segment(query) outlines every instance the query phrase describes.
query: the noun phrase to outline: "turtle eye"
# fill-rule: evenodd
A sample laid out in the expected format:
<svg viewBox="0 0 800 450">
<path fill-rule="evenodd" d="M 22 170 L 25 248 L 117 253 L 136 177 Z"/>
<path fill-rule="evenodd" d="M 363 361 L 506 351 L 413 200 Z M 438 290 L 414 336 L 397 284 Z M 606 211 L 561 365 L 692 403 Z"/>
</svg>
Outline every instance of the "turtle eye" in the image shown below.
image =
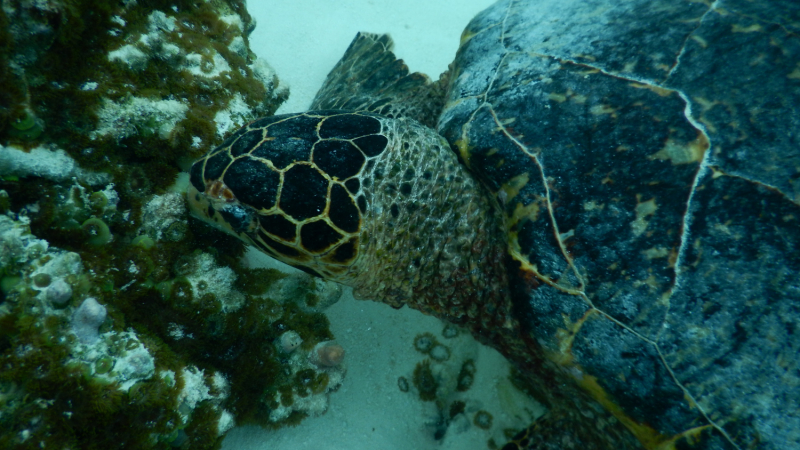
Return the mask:
<svg viewBox="0 0 800 450">
<path fill-rule="evenodd" d="M 218 210 L 221 216 L 231 227 L 236 233 L 241 233 L 246 231 L 249 229 L 253 219 L 252 214 L 248 209 L 239 205 L 226 205 Z"/>
</svg>

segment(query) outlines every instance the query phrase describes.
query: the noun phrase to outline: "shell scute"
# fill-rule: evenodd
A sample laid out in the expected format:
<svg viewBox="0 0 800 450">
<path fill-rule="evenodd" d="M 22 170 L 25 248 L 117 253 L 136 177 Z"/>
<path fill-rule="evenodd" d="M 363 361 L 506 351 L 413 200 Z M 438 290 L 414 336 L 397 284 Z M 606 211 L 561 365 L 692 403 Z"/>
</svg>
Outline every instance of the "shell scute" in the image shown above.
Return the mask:
<svg viewBox="0 0 800 450">
<path fill-rule="evenodd" d="M 335 245 L 342 239 L 343 235 L 336 230 L 323 220 L 310 222 L 302 226 L 300 234 L 302 247 L 307 250 L 314 253 L 321 253 Z"/>
<path fill-rule="evenodd" d="M 346 232 L 350 233 L 354 233 L 358 231 L 360 224 L 360 215 L 353 199 L 341 185 L 333 184 L 331 191 L 331 198 L 329 210 L 329 216 L 334 225 Z"/>
<path fill-rule="evenodd" d="M 274 256 L 283 255 L 291 258 L 295 260 L 302 256 L 299 251 L 289 246 L 283 244 L 269 237 L 263 230 L 259 229 L 257 233 L 259 239 L 254 241 L 260 249 L 264 250 L 266 248 L 268 253 Z"/>
<path fill-rule="evenodd" d="M 339 114 L 327 118 L 320 124 L 319 136 L 324 139 L 330 138 L 345 139 L 352 139 L 381 132 L 381 122 L 376 118 L 364 115 L 354 114 Z"/>
<path fill-rule="evenodd" d="M 203 178 L 204 167 L 205 161 L 201 159 L 193 164 L 190 170 L 190 182 L 197 191 L 202 192 L 205 190 L 205 182 Z"/>
<path fill-rule="evenodd" d="M 248 131 L 235 140 L 230 147 L 231 154 L 235 157 L 240 156 L 253 150 L 256 145 L 263 139 L 263 130 L 257 129 L 258 130 Z"/>
<path fill-rule="evenodd" d="M 267 131 L 266 138 L 287 138 L 298 139 L 308 141 L 316 141 L 319 137 L 316 131 L 320 118 L 301 114 L 272 124 L 267 127 Z"/>
<path fill-rule="evenodd" d="M 328 180 L 314 167 L 304 164 L 296 164 L 287 170 L 283 176 L 283 182 L 280 197 L 280 208 L 296 220 L 300 221 L 320 215 L 324 210 L 327 202 L 328 190 Z"/>
<path fill-rule="evenodd" d="M 347 264 L 353 261 L 357 254 L 358 242 L 358 238 L 353 238 L 348 241 L 340 245 L 324 259 L 324 261 L 335 264 Z"/>
<path fill-rule="evenodd" d="M 271 234 L 291 242 L 295 240 L 297 232 L 296 229 L 296 225 L 281 215 L 277 214 L 275 215 L 269 215 L 260 217 L 259 220 L 260 226 L 265 230 Z"/>
<path fill-rule="evenodd" d="M 283 170 L 295 161 L 308 161 L 311 156 L 311 151 L 315 141 L 297 138 L 279 137 L 277 138 L 268 138 L 251 151 L 252 156 L 268 160 L 279 170 Z"/>
<path fill-rule="evenodd" d="M 219 179 L 232 161 L 232 158 L 226 150 L 222 150 L 207 159 L 204 170 L 204 176 L 205 180 Z M 202 192 L 202 189 L 197 189 Z"/>
<path fill-rule="evenodd" d="M 382 135 L 371 135 L 353 139 L 353 143 L 368 157 L 375 157 L 381 154 L 388 146 L 388 139 Z"/>
<path fill-rule="evenodd" d="M 275 205 L 281 176 L 259 161 L 248 157 L 238 159 L 231 163 L 226 172 L 224 178 L 225 183 L 231 190 L 237 199 L 257 210 L 271 208 Z"/>
<path fill-rule="evenodd" d="M 315 145 L 313 152 L 313 162 L 332 178 L 342 180 L 349 178 L 358 174 L 364 165 L 366 159 L 361 151 L 348 141 L 332 140 L 323 140 Z"/>
</svg>

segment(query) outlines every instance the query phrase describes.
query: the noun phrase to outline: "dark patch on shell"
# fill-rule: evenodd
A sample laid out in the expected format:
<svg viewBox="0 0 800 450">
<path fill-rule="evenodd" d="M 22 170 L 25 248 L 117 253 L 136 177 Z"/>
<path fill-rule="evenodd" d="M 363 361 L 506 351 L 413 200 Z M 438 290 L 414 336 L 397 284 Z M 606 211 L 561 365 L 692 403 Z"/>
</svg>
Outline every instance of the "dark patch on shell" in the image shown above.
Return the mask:
<svg viewBox="0 0 800 450">
<path fill-rule="evenodd" d="M 369 135 L 371 136 L 366 136 L 353 140 L 353 143 L 368 157 L 375 157 L 382 153 L 386 148 L 388 144 L 388 139 L 382 135 Z"/>
<path fill-rule="evenodd" d="M 316 253 L 321 253 L 337 243 L 343 236 L 324 221 L 315 221 L 303 225 L 300 232 L 302 246 L 307 250 Z"/>
<path fill-rule="evenodd" d="M 360 223 L 360 218 L 359 211 L 350 196 L 344 188 L 337 184 L 333 184 L 331 191 L 331 201 L 329 211 L 329 216 L 334 225 L 347 232 L 354 233 L 358 231 Z"/>
<path fill-rule="evenodd" d="M 328 182 L 319 171 L 310 166 L 298 164 L 288 170 L 284 175 L 283 185 L 281 193 L 280 204 L 281 209 L 295 219 L 299 221 L 320 215 L 324 210 L 328 193 Z"/>
<path fill-rule="evenodd" d="M 363 166 L 366 160 L 362 152 L 347 141 L 328 140 L 317 143 L 313 152 L 313 161 L 317 166 L 328 174 L 332 178 L 343 180 L 349 178 L 358 174 Z"/>
<path fill-rule="evenodd" d="M 372 117 L 352 114 L 342 114 L 333 116 L 325 119 L 320 126 L 319 135 L 323 138 L 351 139 L 367 135 L 378 133 L 381 131 L 381 126 L 380 121 Z"/>
<path fill-rule="evenodd" d="M 280 179 L 279 174 L 273 171 L 267 166 L 261 162 L 248 157 L 244 157 L 234 161 L 225 173 L 224 181 L 239 201 L 257 209 L 269 209 L 275 205 Z"/>
</svg>

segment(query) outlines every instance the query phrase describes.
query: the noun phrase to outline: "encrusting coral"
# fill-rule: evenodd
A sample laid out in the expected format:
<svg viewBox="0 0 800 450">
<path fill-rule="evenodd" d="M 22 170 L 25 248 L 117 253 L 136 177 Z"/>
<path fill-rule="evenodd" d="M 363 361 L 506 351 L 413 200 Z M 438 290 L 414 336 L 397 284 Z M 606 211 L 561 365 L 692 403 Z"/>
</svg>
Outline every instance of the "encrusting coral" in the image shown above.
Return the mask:
<svg viewBox="0 0 800 450">
<path fill-rule="evenodd" d="M 91 343 L 97 340 L 99 336 L 98 329 L 106 319 L 107 315 L 107 311 L 105 307 L 98 303 L 96 299 L 90 297 L 85 299 L 75 311 L 72 318 L 72 325 L 73 331 L 80 341 L 86 343 Z"/>
<path fill-rule="evenodd" d="M 316 344 L 334 339 L 321 309 L 337 300 L 341 291 L 304 275 L 287 276 L 277 271 L 245 268 L 240 261 L 244 246 L 187 217 L 179 175 L 188 162 L 220 142 L 230 130 L 273 112 L 288 94 L 267 64 L 249 53 L 247 36 L 253 27 L 242 0 L 194 3 L 180 0 L 163 9 L 148 2 L 18 1 L 0 11 L 0 200 L 0 448 L 217 448 L 224 433 L 236 423 L 279 427 L 325 411 L 328 393 L 342 384 L 343 364 L 315 365 L 309 357 Z M 300 341 L 288 355 L 272 344 L 290 330 Z"/>
</svg>

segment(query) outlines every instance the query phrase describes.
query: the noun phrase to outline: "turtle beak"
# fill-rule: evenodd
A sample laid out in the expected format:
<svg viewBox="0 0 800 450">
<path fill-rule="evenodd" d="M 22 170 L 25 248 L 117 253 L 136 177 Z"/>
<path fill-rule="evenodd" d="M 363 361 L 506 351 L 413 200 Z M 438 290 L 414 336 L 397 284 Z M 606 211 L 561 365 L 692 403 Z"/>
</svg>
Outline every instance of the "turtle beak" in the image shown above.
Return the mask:
<svg viewBox="0 0 800 450">
<path fill-rule="evenodd" d="M 254 232 L 258 225 L 257 220 L 250 209 L 234 202 L 215 201 L 203 192 L 198 191 L 192 184 L 187 188 L 187 201 L 190 213 L 195 217 L 205 222 L 222 231 L 249 242 L 241 235 Z"/>
<path fill-rule="evenodd" d="M 212 222 L 210 212 L 213 213 L 213 209 L 210 200 L 202 193 L 197 190 L 194 186 L 190 184 L 187 190 L 186 194 L 189 210 L 192 215 L 201 220 L 208 222 Z"/>
</svg>

